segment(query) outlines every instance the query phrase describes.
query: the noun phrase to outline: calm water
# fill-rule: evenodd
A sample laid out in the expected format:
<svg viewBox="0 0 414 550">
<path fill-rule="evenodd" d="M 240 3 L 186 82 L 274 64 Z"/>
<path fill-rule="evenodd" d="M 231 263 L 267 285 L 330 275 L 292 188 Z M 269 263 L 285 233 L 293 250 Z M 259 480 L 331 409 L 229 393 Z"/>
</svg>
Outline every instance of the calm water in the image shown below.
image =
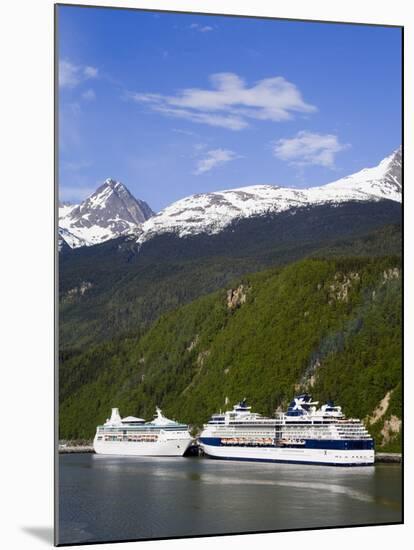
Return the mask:
<svg viewBox="0 0 414 550">
<path fill-rule="evenodd" d="M 68 543 L 226 533 L 372 523 L 401 522 L 401 466 L 397 464 L 380 464 L 374 467 L 356 468 L 344 468 L 221 461 L 198 458 L 132 458 L 108 457 L 91 454 L 69 454 L 60 456 L 60 543 Z"/>
</svg>

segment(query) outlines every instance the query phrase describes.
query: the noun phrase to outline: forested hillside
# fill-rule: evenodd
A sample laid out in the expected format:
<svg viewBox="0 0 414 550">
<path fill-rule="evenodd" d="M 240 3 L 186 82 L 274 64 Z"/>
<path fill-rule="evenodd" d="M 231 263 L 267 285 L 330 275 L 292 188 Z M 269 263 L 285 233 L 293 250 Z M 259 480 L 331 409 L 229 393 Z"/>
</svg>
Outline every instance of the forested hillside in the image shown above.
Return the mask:
<svg viewBox="0 0 414 550">
<path fill-rule="evenodd" d="M 308 389 L 319 400 L 335 399 L 347 415 L 363 418 L 376 438 L 378 449 L 399 450 L 401 442 L 401 284 L 400 258 L 393 256 L 384 258 L 310 259 L 240 277 L 213 293 L 171 310 L 157 319 L 149 329 L 131 329 L 127 337 L 119 337 L 89 346 L 86 351 L 68 349 L 61 353 L 60 378 L 60 437 L 65 438 L 92 438 L 97 424 L 105 420 L 114 406 L 119 407 L 123 415 L 152 416 L 155 405 L 161 406 L 167 415 L 199 426 L 216 410 L 228 407 L 241 398 L 247 397 L 254 410 L 266 414 L 285 406 L 295 392 Z M 192 282 L 182 279 L 183 288 Z M 363 238 L 358 246 L 367 248 Z M 393 228 L 385 232 L 393 236 Z"/>
<path fill-rule="evenodd" d="M 146 330 L 161 314 L 229 284 L 232 279 L 273 266 L 282 266 L 310 255 L 326 255 L 372 256 L 401 253 L 400 225 L 401 205 L 390 200 L 370 203 L 347 203 L 336 207 L 326 205 L 298 209 L 272 216 L 245 219 L 230 226 L 216 235 L 202 235 L 180 238 L 173 234 L 161 235 L 139 246 L 133 237 L 114 239 L 100 245 L 82 248 L 61 254 L 59 279 L 60 301 L 60 349 L 82 348 L 138 329 Z"/>
</svg>

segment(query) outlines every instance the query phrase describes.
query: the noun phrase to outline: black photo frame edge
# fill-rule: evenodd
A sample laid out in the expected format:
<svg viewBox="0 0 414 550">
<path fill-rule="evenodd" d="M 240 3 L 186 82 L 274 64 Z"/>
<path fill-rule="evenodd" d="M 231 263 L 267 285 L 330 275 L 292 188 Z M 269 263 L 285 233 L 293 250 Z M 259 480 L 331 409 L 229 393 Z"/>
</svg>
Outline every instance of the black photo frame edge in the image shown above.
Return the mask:
<svg viewBox="0 0 414 550">
<path fill-rule="evenodd" d="M 56 2 L 54 6 L 54 40 L 53 47 L 54 87 L 54 126 L 53 130 L 54 138 L 54 244 L 54 412 L 54 547 L 79 546 L 86 546 L 100 544 L 113 544 L 127 542 L 135 542 L 225 537 L 239 535 L 244 535 L 327 530 L 400 525 L 404 524 L 405 501 L 404 486 L 404 458 L 405 442 L 404 421 L 405 413 L 404 390 L 404 327 L 405 323 L 404 306 L 404 189 L 404 37 L 404 25 L 330 20 L 308 19 L 253 15 L 174 10 L 129 7 Z M 59 434 L 59 262 L 58 241 L 59 153 L 59 126 L 58 122 L 59 104 L 59 92 L 58 73 L 59 65 L 58 46 L 59 42 L 58 23 L 58 13 L 59 7 L 75 7 L 82 8 L 148 12 L 153 13 L 164 13 L 227 17 L 249 19 L 261 19 L 298 22 L 349 25 L 395 28 L 400 29 L 401 33 L 401 137 L 402 159 L 402 240 L 401 244 L 402 274 L 402 353 L 401 361 L 402 369 L 402 392 L 403 398 L 402 421 L 402 474 L 401 478 L 402 512 L 401 522 L 383 522 L 372 524 L 359 524 L 323 527 L 312 527 L 292 529 L 248 531 L 226 533 L 204 534 L 147 538 L 121 539 L 107 541 L 63 543 L 59 543 L 59 454 L 58 450 Z"/>
</svg>

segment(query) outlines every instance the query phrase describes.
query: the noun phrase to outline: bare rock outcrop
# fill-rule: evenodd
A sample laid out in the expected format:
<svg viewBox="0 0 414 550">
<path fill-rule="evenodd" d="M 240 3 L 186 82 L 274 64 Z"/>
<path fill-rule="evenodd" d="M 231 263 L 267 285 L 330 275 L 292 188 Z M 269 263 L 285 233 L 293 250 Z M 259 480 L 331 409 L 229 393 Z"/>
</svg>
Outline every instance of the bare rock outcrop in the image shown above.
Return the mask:
<svg viewBox="0 0 414 550">
<path fill-rule="evenodd" d="M 356 272 L 352 272 L 346 275 L 342 273 L 336 273 L 334 277 L 334 281 L 329 287 L 329 305 L 336 301 L 348 302 L 349 298 L 349 293 L 353 285 L 354 284 L 359 282 L 360 278 L 360 274 Z"/>
<path fill-rule="evenodd" d="M 235 289 L 229 289 L 227 292 L 227 306 L 229 310 L 234 310 L 244 304 L 246 301 L 249 288 L 242 284 Z"/>
</svg>

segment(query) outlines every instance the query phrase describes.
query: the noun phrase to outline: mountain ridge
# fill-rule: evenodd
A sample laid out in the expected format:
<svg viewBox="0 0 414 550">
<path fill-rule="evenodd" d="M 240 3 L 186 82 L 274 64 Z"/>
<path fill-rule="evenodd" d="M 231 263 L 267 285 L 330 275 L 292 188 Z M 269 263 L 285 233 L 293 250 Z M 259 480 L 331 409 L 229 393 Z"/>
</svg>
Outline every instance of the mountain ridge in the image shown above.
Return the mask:
<svg viewBox="0 0 414 550">
<path fill-rule="evenodd" d="M 170 234 L 160 235 L 148 241 L 137 251 L 138 246 L 133 237 L 122 237 L 91 247 L 82 247 L 61 256 L 59 285 L 61 305 L 60 348 L 81 347 L 139 327 L 147 327 L 161 314 L 229 283 L 234 278 L 273 266 L 285 265 L 323 249 L 339 255 L 372 255 L 401 254 L 401 209 L 399 204 L 391 201 L 381 201 L 377 203 L 347 203 L 336 207 L 320 206 L 309 209 L 299 209 L 293 217 L 288 211 L 277 215 L 273 220 L 272 216 L 245 219 L 215 235 L 201 234 L 183 238 Z M 72 294 L 73 289 L 79 288 L 84 281 L 93 285 L 84 295 Z M 371 233 L 395 223 L 396 232 Z"/>
<path fill-rule="evenodd" d="M 402 161 L 401 147 L 372 168 L 365 168 L 355 173 L 328 184 L 303 189 L 270 185 L 254 185 L 220 191 L 191 195 L 174 202 L 156 214 L 151 209 L 145 202 L 135 198 L 124 185 L 115 180 L 109 179 L 78 206 L 62 202 L 59 209 L 59 237 L 71 248 L 95 245 L 126 234 L 135 235 L 139 246 L 157 236 L 170 233 L 183 237 L 205 233 L 211 235 L 217 234 L 236 221 L 259 216 L 275 215 L 305 207 L 312 207 L 326 204 L 334 206 L 349 202 L 377 202 L 383 199 L 401 203 L 402 189 L 401 179 Z"/>
<path fill-rule="evenodd" d="M 174 233 L 181 237 L 201 233 L 216 234 L 236 220 L 257 216 L 279 213 L 294 209 L 325 204 L 335 205 L 350 201 L 367 202 L 386 200 L 401 202 L 401 171 L 402 163 L 400 147 L 374 167 L 364 169 L 334 182 L 319 186 L 302 189 L 268 185 L 255 185 L 221 191 L 191 195 L 173 203 L 145 222 L 140 229 L 137 242 L 141 244 L 160 234 L 167 233 Z"/>
</svg>

